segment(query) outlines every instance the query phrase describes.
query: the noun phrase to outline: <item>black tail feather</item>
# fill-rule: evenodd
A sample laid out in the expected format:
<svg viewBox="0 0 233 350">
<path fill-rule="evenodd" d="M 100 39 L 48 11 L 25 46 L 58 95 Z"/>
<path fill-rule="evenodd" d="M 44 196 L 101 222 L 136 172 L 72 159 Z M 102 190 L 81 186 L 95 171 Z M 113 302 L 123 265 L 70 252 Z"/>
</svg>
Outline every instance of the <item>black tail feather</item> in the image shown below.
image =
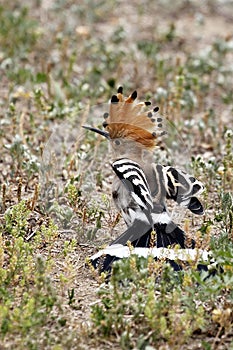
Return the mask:
<svg viewBox="0 0 233 350">
<path fill-rule="evenodd" d="M 131 244 L 135 247 L 148 247 L 155 246 L 158 248 L 162 247 L 166 248 L 172 245 L 178 245 L 182 248 L 185 248 L 185 232 L 177 226 L 174 222 L 170 222 L 169 224 L 155 224 L 154 226 L 154 230 L 156 234 L 155 240 L 154 238 L 155 243 L 153 243 L 153 238 L 151 237 L 152 229 L 149 229 L 143 236 L 138 239 L 133 241 Z M 196 247 L 195 246 L 195 242 L 193 240 L 192 242 L 192 248 Z"/>
<path fill-rule="evenodd" d="M 188 208 L 190 211 L 197 215 L 203 215 L 204 211 L 203 207 L 201 203 L 198 199 L 199 198 L 193 197 L 191 197 Z"/>
<path fill-rule="evenodd" d="M 99 257 L 99 258 L 92 260 L 91 261 L 92 266 L 99 271 L 100 275 L 103 271 L 104 272 L 110 273 L 112 268 L 112 264 L 116 261 L 120 259 L 120 258 L 107 254 L 107 255 Z"/>
<path fill-rule="evenodd" d="M 152 233 L 152 229 L 147 227 L 147 231 L 141 237 L 131 241 L 131 245 L 134 247 L 141 247 L 146 248 L 155 246 L 155 247 L 159 248 L 161 247 L 166 248 L 172 245 L 178 245 L 182 248 L 185 248 L 185 234 L 183 230 L 178 227 L 175 223 L 171 222 L 168 224 L 155 224 L 154 229 L 156 235 L 153 237 Z M 114 261 L 119 260 L 119 258 L 108 254 L 91 261 L 93 266 L 98 269 L 100 273 L 103 272 L 111 272 L 111 267 Z M 131 234 L 133 233 L 132 228 L 126 230 L 119 238 L 114 241 L 111 245 L 116 244 L 122 244 L 122 237 L 129 236 L 129 231 Z M 177 271 L 182 269 L 178 264 L 173 261 L 169 261 L 172 267 Z M 196 247 L 195 246 L 195 241 L 192 241 L 192 248 Z M 145 232 L 146 226 L 144 223 L 143 228 Z"/>
<path fill-rule="evenodd" d="M 152 229 L 150 224 L 144 222 L 137 219 L 135 219 L 134 223 L 116 239 L 111 243 L 111 245 L 115 244 L 119 244 L 126 245 L 128 241 L 132 242 L 139 240 L 146 234 L 150 233 Z"/>
</svg>

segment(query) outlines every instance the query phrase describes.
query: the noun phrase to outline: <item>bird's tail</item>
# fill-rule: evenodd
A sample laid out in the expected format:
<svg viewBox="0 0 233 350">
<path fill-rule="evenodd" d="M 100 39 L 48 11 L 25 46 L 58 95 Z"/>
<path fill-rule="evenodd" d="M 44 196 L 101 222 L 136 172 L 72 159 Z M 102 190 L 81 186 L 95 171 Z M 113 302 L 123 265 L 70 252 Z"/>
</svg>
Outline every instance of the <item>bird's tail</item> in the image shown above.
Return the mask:
<svg viewBox="0 0 233 350">
<path fill-rule="evenodd" d="M 161 248 L 166 248 L 170 246 L 179 245 L 181 249 L 186 247 L 186 237 L 184 231 L 180 228 L 172 221 L 168 224 L 163 223 L 158 223 L 154 225 L 153 231 L 151 228 L 142 236 L 131 243 L 134 247 L 150 247 L 154 246 L 158 248 L 163 247 Z M 196 242 L 192 241 L 191 248 L 194 248 Z"/>
<path fill-rule="evenodd" d="M 172 220 L 169 224 L 164 224 L 158 223 L 154 225 L 154 229 L 150 228 L 152 227 L 143 223 L 143 226 L 141 222 L 135 223 L 129 228 L 119 237 L 114 241 L 112 242 L 110 246 L 91 257 L 91 262 L 93 266 L 99 270 L 99 272 L 109 272 L 111 268 L 113 262 L 122 258 L 127 257 L 127 249 L 126 245 L 129 240 L 131 246 L 135 248 L 145 248 L 145 254 L 148 254 L 148 248 L 166 248 L 179 245 L 181 249 L 182 248 L 186 248 L 186 239 L 184 231 L 178 227 Z M 180 269 L 177 264 L 173 263 L 172 262 L 172 266 L 176 269 Z M 195 242 L 193 239 L 191 243 L 192 250 L 195 246 Z"/>
</svg>

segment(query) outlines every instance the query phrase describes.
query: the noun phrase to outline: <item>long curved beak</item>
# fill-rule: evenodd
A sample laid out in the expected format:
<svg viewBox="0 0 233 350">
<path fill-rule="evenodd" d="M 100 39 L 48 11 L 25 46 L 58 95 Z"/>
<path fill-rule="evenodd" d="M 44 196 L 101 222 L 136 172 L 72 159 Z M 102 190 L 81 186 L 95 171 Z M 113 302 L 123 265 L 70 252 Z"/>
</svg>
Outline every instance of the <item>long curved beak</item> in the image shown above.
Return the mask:
<svg viewBox="0 0 233 350">
<path fill-rule="evenodd" d="M 109 133 L 103 130 L 98 129 L 90 126 L 83 125 L 82 127 L 88 130 L 90 130 L 99 134 L 107 138 L 108 140 L 109 138 Z"/>
</svg>

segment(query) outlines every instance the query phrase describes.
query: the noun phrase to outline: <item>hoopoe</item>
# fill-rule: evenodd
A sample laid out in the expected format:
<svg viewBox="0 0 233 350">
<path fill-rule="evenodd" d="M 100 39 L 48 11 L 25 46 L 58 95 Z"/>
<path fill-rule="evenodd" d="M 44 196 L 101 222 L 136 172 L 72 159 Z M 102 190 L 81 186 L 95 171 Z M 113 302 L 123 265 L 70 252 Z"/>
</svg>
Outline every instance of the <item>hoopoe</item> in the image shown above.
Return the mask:
<svg viewBox="0 0 233 350">
<path fill-rule="evenodd" d="M 146 248 L 153 246 L 157 249 L 179 244 L 180 248 L 186 248 L 185 235 L 184 231 L 172 221 L 166 206 L 166 199 L 172 199 L 180 205 L 198 215 L 203 215 L 203 207 L 196 195 L 200 194 L 204 188 L 201 182 L 183 171 L 170 166 L 164 166 L 160 164 L 155 164 L 153 158 L 153 152 L 158 143 L 159 137 L 165 133 L 162 129 L 162 117 L 157 115 L 158 107 L 148 110 L 151 102 L 136 103 L 137 94 L 136 90 L 126 99 L 123 95 L 123 88 L 119 87 L 116 95 L 111 97 L 109 113 L 104 114 L 103 130 L 88 126 L 82 127 L 100 134 L 109 140 L 113 152 L 113 159 L 112 168 L 115 173 L 115 177 L 112 186 L 112 196 L 117 209 L 121 214 L 127 226 L 126 230 L 105 249 L 94 255 L 91 259 L 94 266 L 98 265 L 100 256 L 106 254 L 101 270 L 108 270 L 115 259 L 125 254 L 125 247 L 129 241 L 133 247 Z M 194 249 L 195 243 L 193 239 L 190 246 Z M 160 254 L 155 249 L 154 254 Z"/>
</svg>

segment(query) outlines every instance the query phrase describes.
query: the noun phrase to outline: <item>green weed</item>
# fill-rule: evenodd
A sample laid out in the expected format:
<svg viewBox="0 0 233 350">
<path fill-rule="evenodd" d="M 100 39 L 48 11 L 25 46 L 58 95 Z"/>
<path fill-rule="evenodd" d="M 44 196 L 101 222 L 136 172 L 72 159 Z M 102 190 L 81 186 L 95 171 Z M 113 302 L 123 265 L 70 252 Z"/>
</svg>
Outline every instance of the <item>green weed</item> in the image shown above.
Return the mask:
<svg viewBox="0 0 233 350">
<path fill-rule="evenodd" d="M 92 308 L 92 318 L 98 335 L 108 338 L 115 337 L 120 339 L 122 349 L 138 348 L 143 349 L 148 345 L 153 346 L 161 346 L 165 343 L 175 349 L 183 345 L 198 333 L 206 333 L 211 327 L 215 328 L 216 319 L 214 315 L 217 306 L 216 302 L 220 297 L 224 299 L 222 313 L 228 308 L 231 298 L 232 292 L 230 272 L 227 273 L 228 277 L 220 272 L 207 278 L 208 273 L 197 272 L 195 266 L 180 272 L 175 273 L 171 267 L 163 262 L 154 262 L 152 258 L 140 259 L 132 255 L 129 259 L 123 260 L 114 264 L 112 276 L 109 283 L 100 287 L 99 292 L 100 302 Z M 227 267 L 228 271 L 233 268 L 232 253 L 232 243 L 226 254 L 221 254 L 219 250 L 212 256 L 221 267 Z M 225 322 L 226 332 L 232 325 L 230 314 Z"/>
<path fill-rule="evenodd" d="M 0 8 L 0 18 L 1 24 L 0 35 L 0 39 L 1 49 L 5 50 L 6 57 L 14 57 L 18 56 L 25 59 L 28 52 L 30 50 L 33 48 L 37 40 L 38 35 L 37 30 L 37 22 L 30 17 L 28 12 L 28 8 L 23 6 L 8 7 L 1 5 Z"/>
</svg>

